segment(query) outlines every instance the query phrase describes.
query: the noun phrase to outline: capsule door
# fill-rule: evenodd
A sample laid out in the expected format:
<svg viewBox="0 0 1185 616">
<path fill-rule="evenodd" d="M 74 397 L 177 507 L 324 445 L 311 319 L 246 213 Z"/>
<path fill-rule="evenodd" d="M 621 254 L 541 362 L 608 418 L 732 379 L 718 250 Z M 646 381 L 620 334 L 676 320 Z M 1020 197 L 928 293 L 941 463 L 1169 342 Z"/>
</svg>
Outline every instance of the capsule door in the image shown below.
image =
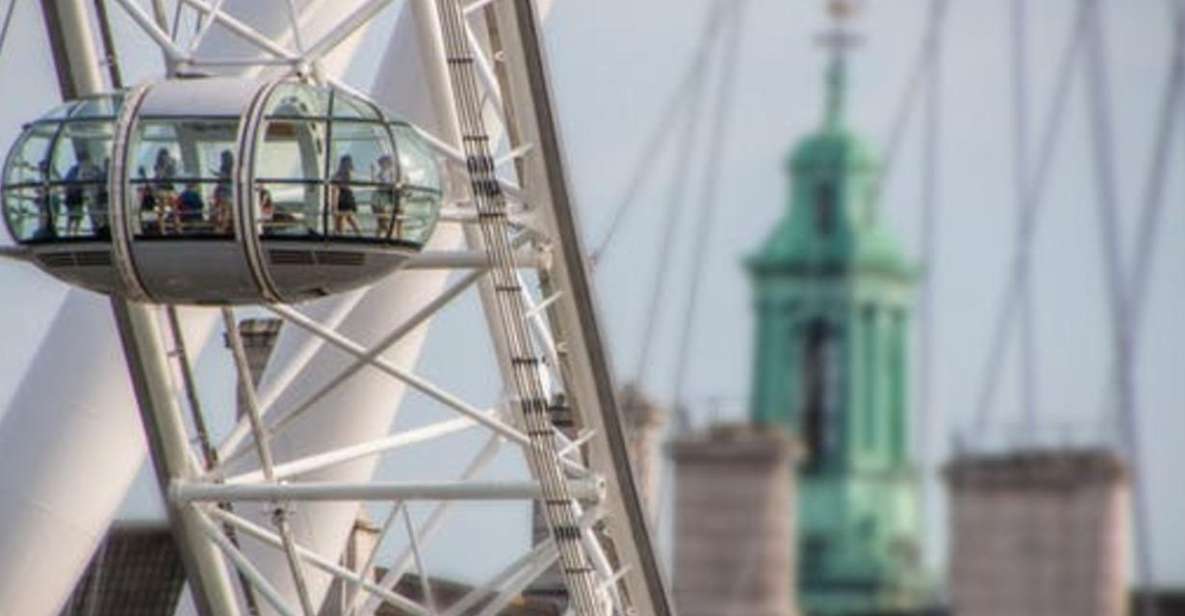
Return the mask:
<svg viewBox="0 0 1185 616">
<path fill-rule="evenodd" d="M 242 114 L 254 93 L 253 83 L 226 79 L 210 79 L 195 83 L 161 82 L 146 95 L 143 106 L 130 130 L 127 164 L 126 214 L 135 267 L 146 291 L 155 301 L 183 303 L 249 303 L 261 301 L 260 287 L 251 271 L 236 226 L 241 194 L 236 172 L 242 149 Z M 203 90 L 211 94 L 207 99 L 201 96 Z"/>
</svg>

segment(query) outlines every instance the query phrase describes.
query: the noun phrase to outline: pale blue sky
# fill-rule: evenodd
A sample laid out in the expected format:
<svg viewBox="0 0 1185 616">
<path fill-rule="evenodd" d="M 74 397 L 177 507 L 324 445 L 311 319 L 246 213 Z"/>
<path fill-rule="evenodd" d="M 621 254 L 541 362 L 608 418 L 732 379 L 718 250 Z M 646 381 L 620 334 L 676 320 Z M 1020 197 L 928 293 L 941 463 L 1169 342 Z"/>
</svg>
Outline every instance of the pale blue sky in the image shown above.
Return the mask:
<svg viewBox="0 0 1185 616">
<path fill-rule="evenodd" d="M 1013 202 L 1007 2 L 953 1 L 947 27 L 938 252 L 934 268 L 937 318 L 934 401 L 943 423 L 932 428 L 938 440 L 968 422 L 974 407 L 1012 244 Z M 721 175 L 721 209 L 713 236 L 692 353 L 690 396 L 702 421 L 709 396 L 744 397 L 748 388 L 751 324 L 748 287 L 738 260 L 757 246 L 784 208 L 786 189 L 780 161 L 794 140 L 816 126 L 820 118 L 822 57 L 812 38 L 824 26 L 822 3 L 752 0 L 746 17 L 728 149 L 710 154 Z M 558 0 L 548 31 L 554 81 L 583 232 L 590 241 L 599 240 L 668 93 L 689 60 L 709 0 L 589 1 Z M 1043 422 L 1102 427 L 1109 348 L 1084 92 L 1078 79 L 1034 254 L 1040 411 Z M 1138 380 L 1152 498 L 1156 570 L 1161 581 L 1185 582 L 1185 537 L 1175 523 L 1185 517 L 1185 500 L 1175 475 L 1185 423 L 1185 379 L 1180 378 L 1185 269 L 1184 131 L 1179 130 L 1139 356 Z M 1134 221 L 1144 183 L 1171 34 L 1164 0 L 1105 2 L 1125 254 L 1130 254 Z M 882 150 L 921 33 L 925 4 L 922 0 L 869 1 L 856 26 L 867 40 L 852 58 L 848 122 Z M 619 372 L 633 367 L 670 174 L 668 161 L 654 161 L 652 182 L 597 271 L 600 300 Z M 0 59 L 0 84 L 21 83 L 20 96 L 7 96 L 0 111 L 0 142 L 10 143 L 19 125 L 56 101 L 51 70 L 33 3 L 20 3 L 17 25 Z M 0 277 L 16 300 L 0 304 L 9 338 L 0 365 L 0 400 L 9 397 L 60 296 L 61 286 L 27 267 L 0 262 Z M 1044 121 L 1054 65 L 1070 27 L 1071 0 L 1031 2 L 1032 119 L 1035 135 Z M 882 200 L 884 216 L 916 255 L 920 210 L 920 134 L 916 116 Z M 692 231 L 685 229 L 663 324 L 652 390 L 667 399 Z M 479 335 L 471 305 L 447 313 L 424 362 L 426 372 L 448 365 L 449 347 Z M 995 413 L 1004 431 L 1016 420 L 1015 357 L 1011 357 Z M 129 60 L 128 74 L 144 76 L 157 69 L 155 54 Z M 375 67 L 359 61 L 350 72 L 364 86 Z M 722 411 L 724 418 L 744 412 L 735 404 Z M 366 48 L 382 48 L 376 35 Z"/>
</svg>

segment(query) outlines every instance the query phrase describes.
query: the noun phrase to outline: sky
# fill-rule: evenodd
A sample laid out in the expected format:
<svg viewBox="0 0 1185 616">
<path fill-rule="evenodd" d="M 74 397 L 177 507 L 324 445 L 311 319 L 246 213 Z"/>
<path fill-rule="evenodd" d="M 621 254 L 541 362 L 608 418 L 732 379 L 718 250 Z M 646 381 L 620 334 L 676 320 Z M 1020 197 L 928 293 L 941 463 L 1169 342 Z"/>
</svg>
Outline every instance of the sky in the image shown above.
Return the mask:
<svg viewBox="0 0 1185 616">
<path fill-rule="evenodd" d="M 823 55 L 814 38 L 826 25 L 822 2 L 747 1 L 724 143 L 714 149 L 703 139 L 712 114 L 702 114 L 680 225 L 647 388 L 659 401 L 670 402 L 692 253 L 706 250 L 698 316 L 692 330 L 686 393 L 696 424 L 743 418 L 751 364 L 750 289 L 739 262 L 759 245 L 785 210 L 787 189 L 782 163 L 789 147 L 821 123 Z M 927 459 L 931 471 L 944 459 L 953 433 L 967 428 L 973 416 L 1014 240 L 1015 211 L 1011 109 L 1009 4 L 954 0 L 944 32 L 936 253 L 931 269 L 934 298 L 933 422 L 925 428 L 934 446 Z M 551 70 L 569 169 L 586 245 L 598 244 L 678 81 L 692 61 L 710 0 L 592 1 L 558 0 L 546 28 Z M 1079 68 L 1034 245 L 1034 294 L 1039 421 L 1054 438 L 1114 438 L 1116 417 L 1106 401 L 1111 347 L 1083 74 Z M 1185 130 L 1177 126 L 1163 218 L 1137 357 L 1137 381 L 1157 580 L 1185 584 L 1185 539 L 1176 522 L 1185 517 L 1185 498 L 1175 477 L 1185 425 L 1185 380 L 1179 376 L 1185 334 L 1179 316 L 1185 311 L 1185 189 Z M 1167 3 L 1161 0 L 1104 2 L 1123 254 L 1130 260 L 1171 40 Z M 619 381 L 633 379 L 645 312 L 671 183 L 674 147 L 642 163 L 647 179 L 624 224 L 595 267 L 598 299 Z M 925 21 L 923 0 L 869 0 L 852 26 L 864 39 L 851 56 L 847 124 L 868 139 L 874 151 L 884 151 Z M 16 27 L 0 56 L 0 84 L 22 83 L 22 96 L 8 96 L 0 109 L 0 143 L 11 143 L 21 122 L 33 118 L 57 100 L 51 66 L 33 3 L 19 3 Z M 0 262 L 0 279 L 18 300 L 0 303 L 8 339 L 0 363 L 0 400 L 11 396 L 64 289 L 28 266 Z M 1029 2 L 1030 98 L 1033 141 L 1044 126 L 1058 56 L 1070 29 L 1071 0 Z M 920 255 L 922 115 L 915 113 L 881 199 L 882 216 L 915 258 Z M 474 306 L 461 305 L 442 316 L 422 361 L 428 374 L 446 364 L 450 349 L 480 334 Z M 1014 442 L 1019 435 L 1018 356 L 1008 355 L 987 441 Z M 691 221 L 705 196 L 700 185 L 709 168 L 718 174 L 717 217 L 707 242 L 693 243 Z M 128 42 L 128 73 L 144 76 L 159 69 L 146 45 Z M 128 515 L 142 514 L 154 488 L 144 479 L 129 500 Z M 367 84 L 374 64 L 359 60 L 349 70 L 352 83 Z M 362 49 L 382 50 L 382 20 Z M 929 519 L 940 520 L 943 511 L 935 490 Z M 934 554 L 942 551 L 942 525 L 934 523 Z M 125 21 L 116 28 L 132 38 Z"/>
</svg>

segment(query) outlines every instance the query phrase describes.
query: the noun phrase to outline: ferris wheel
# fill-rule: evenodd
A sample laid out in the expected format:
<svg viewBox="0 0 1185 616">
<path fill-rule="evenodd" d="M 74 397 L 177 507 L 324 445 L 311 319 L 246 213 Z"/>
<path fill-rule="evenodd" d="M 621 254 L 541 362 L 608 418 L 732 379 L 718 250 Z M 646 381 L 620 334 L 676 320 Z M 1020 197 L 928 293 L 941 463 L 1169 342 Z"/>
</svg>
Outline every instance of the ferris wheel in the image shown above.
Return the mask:
<svg viewBox="0 0 1185 616">
<path fill-rule="evenodd" d="M 105 2 L 50 0 L 42 5 L 64 101 L 27 125 L 4 161 L 3 209 L 15 246 L 4 251 L 83 291 L 71 291 L 5 420 L 3 461 L 30 469 L 4 479 L 0 602 L 18 613 L 50 613 L 59 607 L 116 510 L 142 456 L 133 429 L 144 433 L 197 614 L 317 614 L 334 580 L 346 589 L 343 614 L 373 614 L 383 603 L 409 614 L 496 614 L 548 571 L 559 571 L 570 614 L 667 614 L 671 612 L 631 472 L 567 183 L 539 25 L 549 3 L 530 0 L 410 0 L 401 7 L 373 89 L 345 83 L 340 60 L 392 2 L 179 0 L 172 16 L 163 2 L 111 1 L 163 55 L 166 75 L 133 85 L 122 84 Z M 549 536 L 519 553 L 498 554 L 503 566 L 448 605 L 434 601 L 428 544 L 439 535 L 471 535 L 475 552 L 495 546 L 508 516 L 476 518 L 492 501 L 538 510 Z M 482 346 L 491 347 L 500 395 L 494 402 L 469 400 L 454 383 L 415 371 L 434 317 L 465 294 L 477 294 L 487 340 L 449 346 L 463 367 Z M 195 360 L 214 332 L 222 332 L 231 352 L 220 354 L 241 393 L 241 414 L 211 408 Z M 238 325 L 243 315 L 271 314 L 285 322 L 272 360 L 257 385 Z M 379 550 L 353 570 L 338 561 L 361 510 L 377 517 Z M 400 481 L 379 480 L 377 470 L 399 455 Z M 397 583 L 413 570 L 421 587 L 414 597 L 398 592 Z M 495 458 L 517 458 L 519 472 L 487 473 Z M 408 406 L 428 408 L 414 425 L 399 420 Z M 433 451 L 432 464 L 415 463 L 415 453 Z M 366 574 L 380 563 L 386 573 L 376 580 Z M 77 377 L 53 383 L 51 373 Z"/>
</svg>

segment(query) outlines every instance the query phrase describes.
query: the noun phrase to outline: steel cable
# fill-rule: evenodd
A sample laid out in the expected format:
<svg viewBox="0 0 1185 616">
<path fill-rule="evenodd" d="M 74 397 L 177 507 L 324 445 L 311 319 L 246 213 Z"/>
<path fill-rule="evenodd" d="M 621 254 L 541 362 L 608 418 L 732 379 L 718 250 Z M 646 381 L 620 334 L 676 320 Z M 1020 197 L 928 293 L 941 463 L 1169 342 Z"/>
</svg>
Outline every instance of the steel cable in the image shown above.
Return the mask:
<svg viewBox="0 0 1185 616">
<path fill-rule="evenodd" d="M 673 404 L 679 428 L 686 429 L 691 426 L 684 400 L 686 378 L 691 359 L 690 352 L 698 309 L 700 289 L 704 276 L 704 269 L 712 249 L 711 235 L 715 213 L 718 209 L 719 200 L 717 196 L 721 163 L 727 148 L 728 126 L 734 98 L 744 12 L 748 5 L 746 0 L 731 3 L 731 31 L 720 63 L 721 79 L 706 150 L 718 159 L 714 164 L 707 165 L 701 186 L 699 214 L 692 242 L 693 258 L 680 335 L 678 339 L 677 366 L 673 387 Z"/>
</svg>

